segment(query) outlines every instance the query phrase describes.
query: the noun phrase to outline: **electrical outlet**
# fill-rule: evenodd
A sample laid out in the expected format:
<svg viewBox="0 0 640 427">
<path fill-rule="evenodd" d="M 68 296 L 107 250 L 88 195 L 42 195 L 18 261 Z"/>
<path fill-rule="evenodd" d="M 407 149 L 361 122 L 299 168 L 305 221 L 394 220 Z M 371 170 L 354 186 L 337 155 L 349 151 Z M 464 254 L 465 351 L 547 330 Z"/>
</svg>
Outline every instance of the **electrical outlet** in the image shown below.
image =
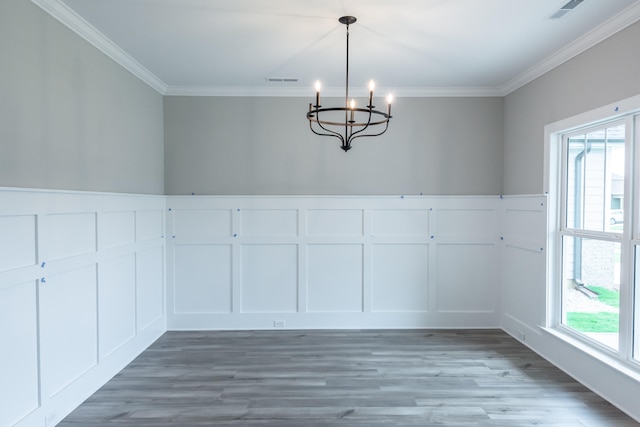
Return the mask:
<svg viewBox="0 0 640 427">
<path fill-rule="evenodd" d="M 284 328 L 285 326 L 285 321 L 283 320 L 274 320 L 273 324 L 274 328 Z"/>
</svg>

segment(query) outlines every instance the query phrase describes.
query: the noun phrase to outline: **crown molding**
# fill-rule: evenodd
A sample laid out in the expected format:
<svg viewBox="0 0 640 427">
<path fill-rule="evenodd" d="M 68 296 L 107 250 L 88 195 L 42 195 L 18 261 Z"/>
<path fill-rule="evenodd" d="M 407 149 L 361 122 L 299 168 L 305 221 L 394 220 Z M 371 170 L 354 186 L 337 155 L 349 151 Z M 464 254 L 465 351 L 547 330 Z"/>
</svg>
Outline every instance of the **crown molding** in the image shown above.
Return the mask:
<svg viewBox="0 0 640 427">
<path fill-rule="evenodd" d="M 550 71 L 582 53 L 601 42 L 640 20 L 640 2 L 637 2 L 595 28 L 588 33 L 562 48 L 542 61 L 502 86 L 497 90 L 501 95 L 505 96 L 538 78 Z"/>
<path fill-rule="evenodd" d="M 124 51 L 94 27 L 63 3 L 58 0 L 30 0 L 36 5 L 109 57 L 162 95 L 166 91 L 167 85 L 161 80 Z"/>
<path fill-rule="evenodd" d="M 251 87 L 231 86 L 168 86 L 164 94 L 168 96 L 207 96 L 230 97 L 311 97 L 315 94 L 313 87 L 271 87 L 255 86 Z M 394 88 L 379 88 L 375 91 L 382 96 L 391 93 L 395 98 L 428 97 L 493 97 L 502 96 L 498 88 L 490 87 L 396 87 Z M 328 87 L 322 89 L 322 97 L 345 97 L 344 87 Z M 362 94 L 366 97 L 369 88 L 363 87 L 351 87 L 350 94 Z"/>
</svg>

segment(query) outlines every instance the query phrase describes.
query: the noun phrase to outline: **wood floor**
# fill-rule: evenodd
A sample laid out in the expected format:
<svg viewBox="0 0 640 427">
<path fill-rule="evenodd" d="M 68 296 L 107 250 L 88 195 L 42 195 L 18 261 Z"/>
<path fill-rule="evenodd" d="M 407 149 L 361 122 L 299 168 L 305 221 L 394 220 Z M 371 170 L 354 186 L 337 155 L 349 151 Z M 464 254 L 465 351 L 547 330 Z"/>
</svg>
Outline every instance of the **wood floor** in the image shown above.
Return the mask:
<svg viewBox="0 0 640 427">
<path fill-rule="evenodd" d="M 67 427 L 124 426 L 234 426 L 318 427 L 323 426 L 563 426 L 638 426 L 636 422 L 501 331 L 491 330 L 471 331 L 394 330 L 373 331 L 279 331 L 233 332 L 168 332 L 58 425 Z"/>
</svg>

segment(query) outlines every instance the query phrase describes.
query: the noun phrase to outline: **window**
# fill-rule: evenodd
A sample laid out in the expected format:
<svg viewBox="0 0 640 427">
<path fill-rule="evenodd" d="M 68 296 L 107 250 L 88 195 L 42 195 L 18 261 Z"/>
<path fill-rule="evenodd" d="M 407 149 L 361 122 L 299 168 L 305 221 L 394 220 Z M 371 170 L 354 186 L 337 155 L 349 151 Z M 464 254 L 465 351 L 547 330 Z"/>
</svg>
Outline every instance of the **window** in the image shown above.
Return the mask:
<svg viewBox="0 0 640 427">
<path fill-rule="evenodd" d="M 626 101 L 626 113 L 620 108 L 607 108 L 552 125 L 547 128 L 549 156 L 549 180 L 547 184 L 552 208 L 550 222 L 550 278 L 549 321 L 551 326 L 619 359 L 640 371 L 640 229 L 638 220 L 640 215 L 640 96 Z M 607 111 L 616 115 L 607 118 Z"/>
<path fill-rule="evenodd" d="M 563 136 L 564 184 L 562 203 L 565 219 L 562 229 L 562 249 L 563 281 L 561 312 L 562 324 L 614 350 L 618 350 L 619 332 L 621 245 L 620 238 L 625 226 L 623 211 L 625 167 L 625 123 L 613 123 L 607 125 L 581 131 Z"/>
</svg>

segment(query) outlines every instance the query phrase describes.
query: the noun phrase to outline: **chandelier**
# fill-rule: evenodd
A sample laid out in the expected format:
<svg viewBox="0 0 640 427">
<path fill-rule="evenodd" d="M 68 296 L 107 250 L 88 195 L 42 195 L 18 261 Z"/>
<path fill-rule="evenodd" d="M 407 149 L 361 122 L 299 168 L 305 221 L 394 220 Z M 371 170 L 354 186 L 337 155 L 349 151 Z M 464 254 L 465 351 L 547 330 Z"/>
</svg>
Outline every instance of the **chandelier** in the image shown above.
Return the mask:
<svg viewBox="0 0 640 427">
<path fill-rule="evenodd" d="M 375 87 L 373 79 L 369 84 L 369 96 L 368 105 L 362 108 L 356 106 L 354 98 L 349 103 L 349 25 L 356 22 L 356 18 L 352 16 L 344 16 L 339 18 L 339 23 L 346 25 L 346 62 L 345 105 L 340 107 L 321 107 L 320 102 L 320 92 L 321 86 L 319 81 L 316 82 L 316 96 L 315 105 L 309 103 L 309 110 L 306 115 L 311 131 L 317 135 L 335 137 L 340 141 L 342 149 L 346 152 L 351 149 L 352 141 L 357 138 L 378 136 L 384 134 L 388 128 L 391 117 L 391 109 L 392 95 L 387 96 L 387 112 L 376 110 L 373 104 L 373 94 Z"/>
</svg>

